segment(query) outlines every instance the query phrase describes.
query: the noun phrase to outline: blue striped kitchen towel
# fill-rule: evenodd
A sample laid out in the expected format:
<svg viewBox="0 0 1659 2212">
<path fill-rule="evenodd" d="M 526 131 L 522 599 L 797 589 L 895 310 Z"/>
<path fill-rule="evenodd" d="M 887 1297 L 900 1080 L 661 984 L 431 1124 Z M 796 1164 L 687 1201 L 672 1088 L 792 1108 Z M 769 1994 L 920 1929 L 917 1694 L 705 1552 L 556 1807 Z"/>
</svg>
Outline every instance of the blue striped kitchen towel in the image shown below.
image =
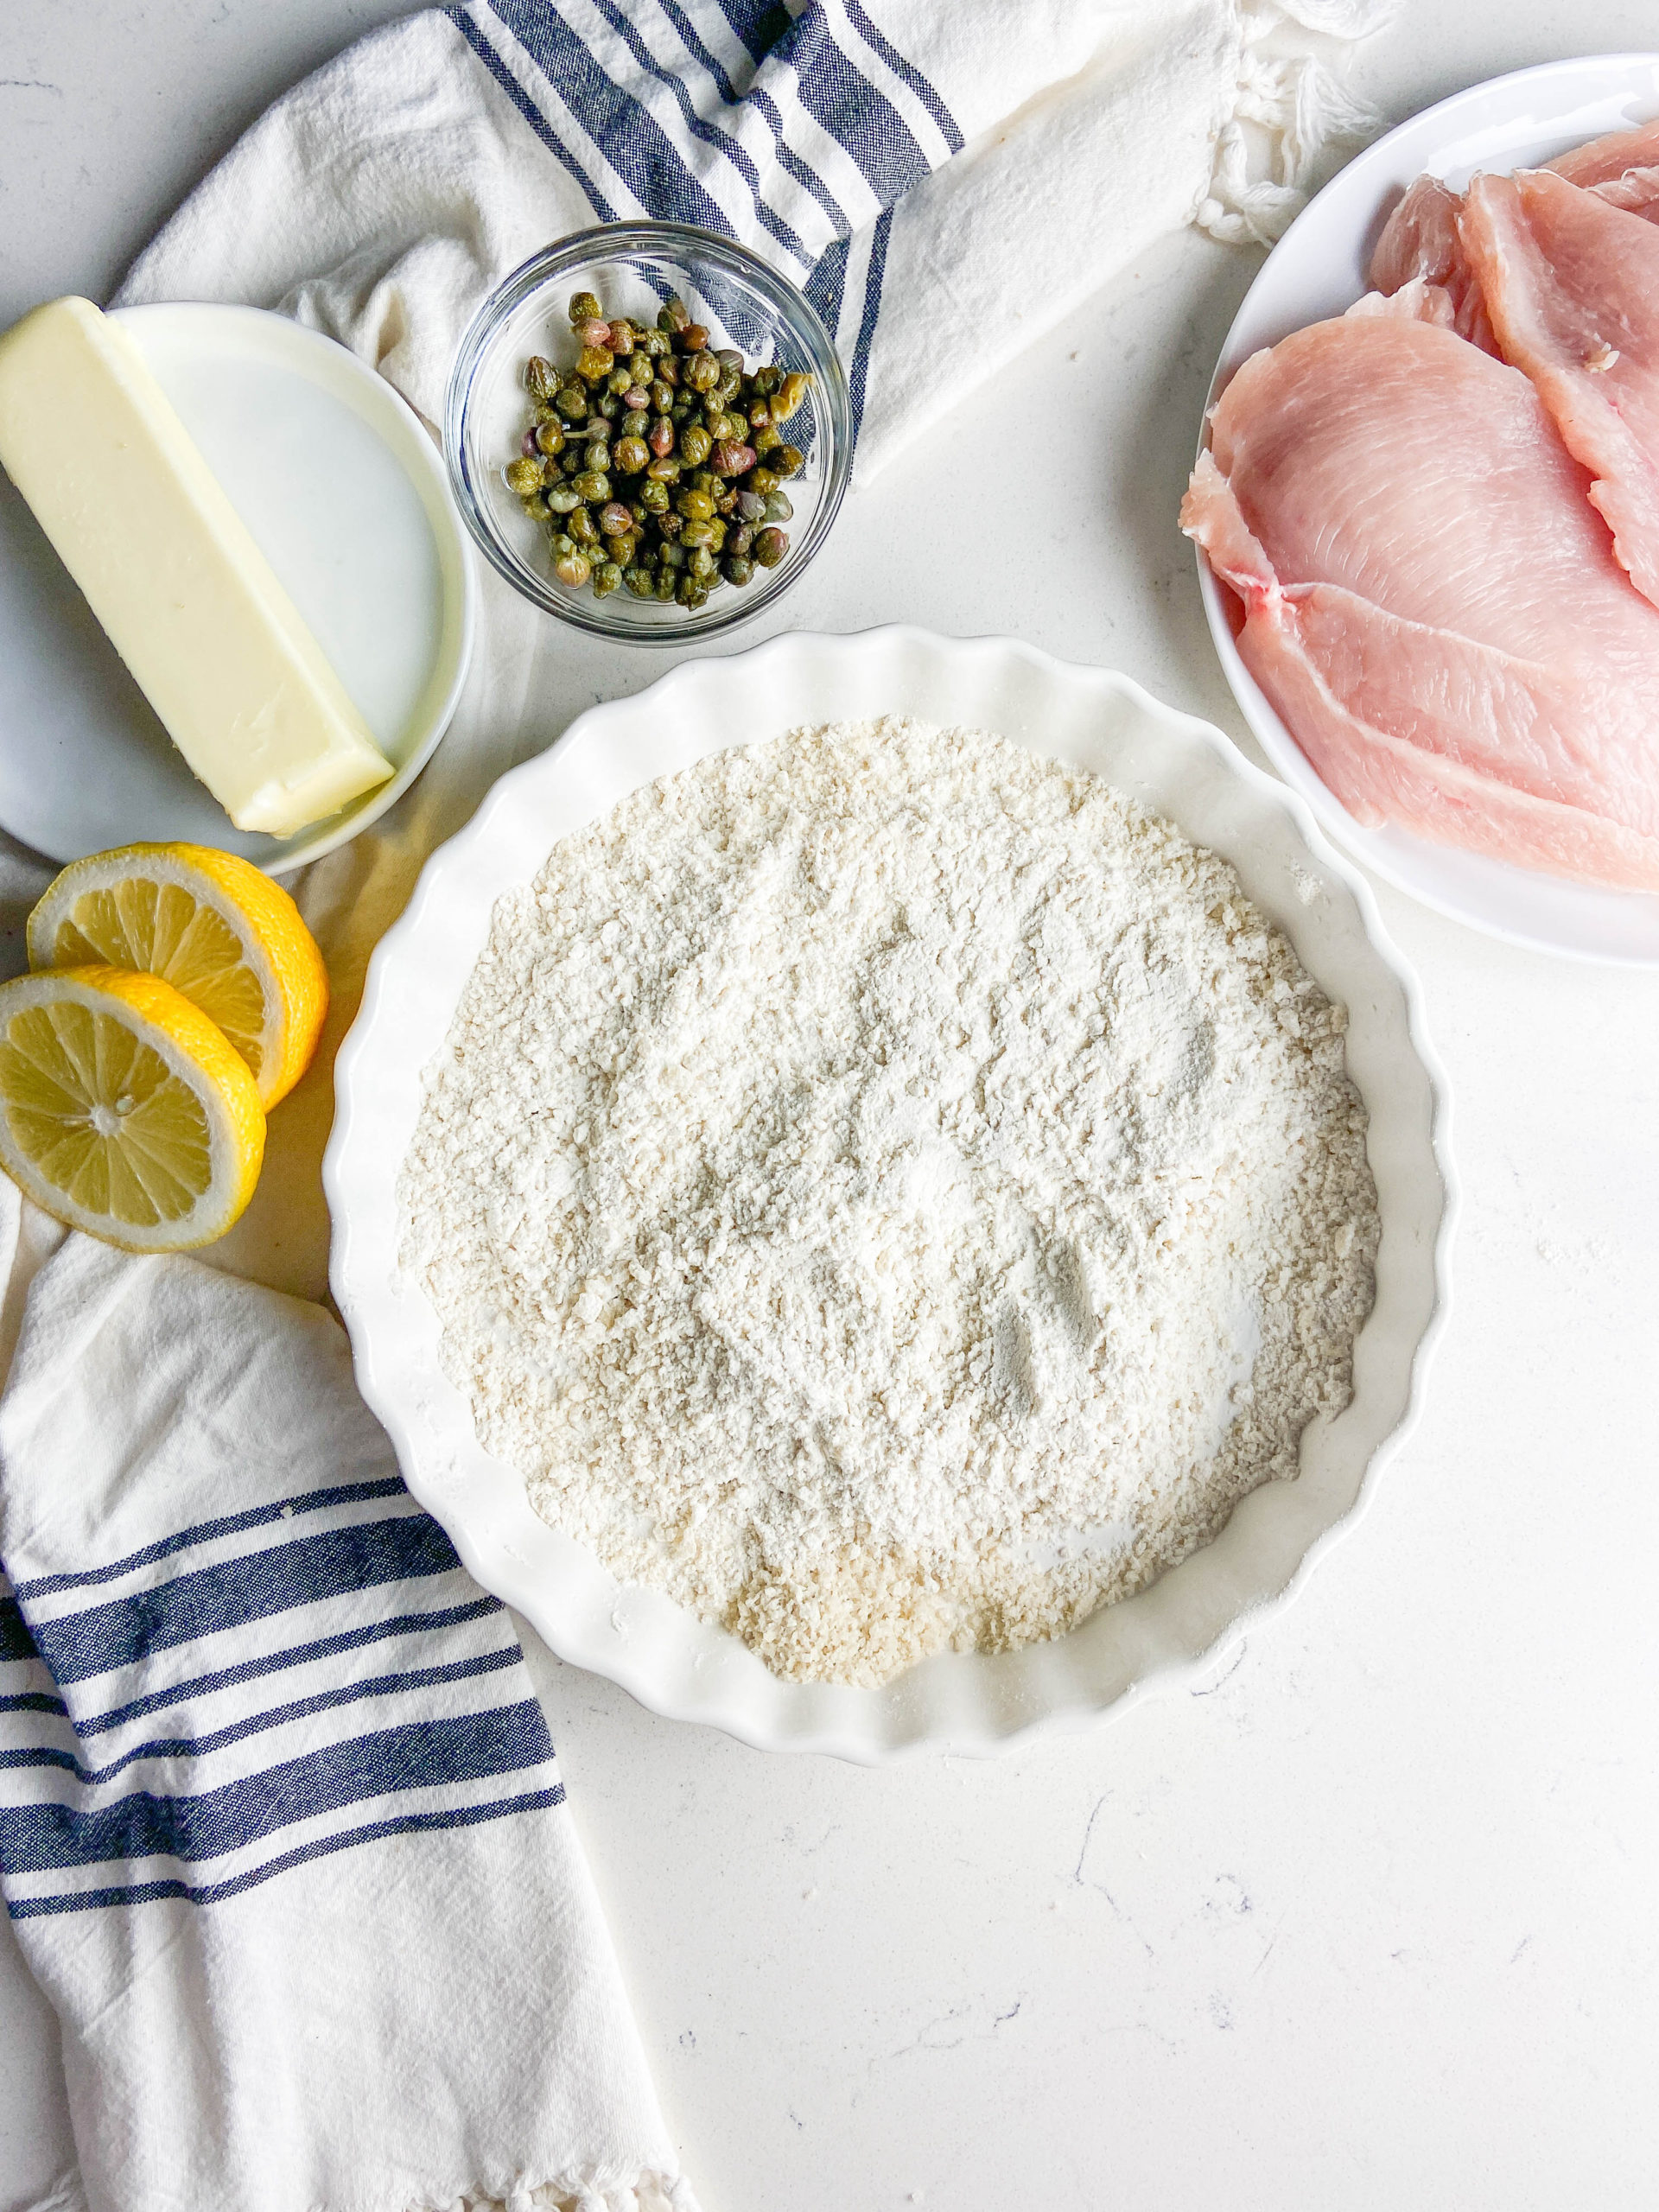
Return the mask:
<svg viewBox="0 0 1659 2212">
<path fill-rule="evenodd" d="M 209 297 L 283 308 L 352 345 L 435 422 L 458 334 L 492 285 L 549 241 L 601 222 L 645 216 L 695 223 L 747 245 L 805 289 L 834 334 L 849 373 L 862 479 L 1161 234 L 1194 220 L 1225 239 L 1270 239 L 1297 210 L 1327 143 L 1368 132 L 1376 119 L 1330 74 L 1327 61 L 1384 17 L 1391 0 L 460 0 L 374 34 L 276 105 L 224 161 L 134 266 L 120 302 Z"/>
<path fill-rule="evenodd" d="M 467 1576 L 442 1529 L 416 1505 L 353 1386 L 344 1336 L 322 1309 L 229 1279 L 189 1260 L 132 1259 L 71 1237 L 34 1280 L 0 1420 L 0 1884 L 27 1961 L 60 2014 L 79 2168 L 51 2201 L 96 2211 L 389 2212 L 478 2204 L 689 2209 L 568 1812 L 550 1737 L 508 1613 Z M 16 1239 L 18 1195 L 0 1178 L 0 1237 Z"/>
</svg>

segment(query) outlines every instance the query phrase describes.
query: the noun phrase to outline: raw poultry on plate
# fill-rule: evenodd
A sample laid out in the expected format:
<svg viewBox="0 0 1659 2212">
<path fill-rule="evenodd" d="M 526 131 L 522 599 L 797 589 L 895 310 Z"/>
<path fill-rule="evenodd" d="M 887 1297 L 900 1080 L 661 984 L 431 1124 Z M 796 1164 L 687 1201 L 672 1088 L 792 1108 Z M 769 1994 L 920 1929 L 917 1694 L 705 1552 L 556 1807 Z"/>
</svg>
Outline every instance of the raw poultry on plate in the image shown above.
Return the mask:
<svg viewBox="0 0 1659 2212">
<path fill-rule="evenodd" d="M 1180 519 L 1243 607 L 1240 655 L 1321 777 L 1354 817 L 1565 876 L 1629 889 L 1659 891 L 1659 124 L 1593 142 L 1542 169 L 1475 179 L 1463 196 L 1429 177 L 1411 187 L 1385 227 L 1370 265 L 1375 289 L 1344 315 L 1310 327 L 1244 362 L 1216 404 Z"/>
</svg>

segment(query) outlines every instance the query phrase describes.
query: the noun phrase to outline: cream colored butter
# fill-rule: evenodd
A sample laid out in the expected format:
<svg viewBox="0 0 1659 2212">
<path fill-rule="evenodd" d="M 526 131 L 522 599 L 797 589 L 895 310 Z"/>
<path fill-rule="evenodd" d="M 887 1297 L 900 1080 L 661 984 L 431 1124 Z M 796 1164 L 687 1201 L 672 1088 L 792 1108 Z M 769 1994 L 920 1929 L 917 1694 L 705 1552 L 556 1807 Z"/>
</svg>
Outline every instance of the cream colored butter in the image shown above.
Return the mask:
<svg viewBox="0 0 1659 2212">
<path fill-rule="evenodd" d="M 0 339 L 0 460 L 187 761 L 241 829 L 285 836 L 331 813 L 393 773 L 352 700 L 125 331 L 87 301 L 69 296 L 34 310 Z"/>
</svg>

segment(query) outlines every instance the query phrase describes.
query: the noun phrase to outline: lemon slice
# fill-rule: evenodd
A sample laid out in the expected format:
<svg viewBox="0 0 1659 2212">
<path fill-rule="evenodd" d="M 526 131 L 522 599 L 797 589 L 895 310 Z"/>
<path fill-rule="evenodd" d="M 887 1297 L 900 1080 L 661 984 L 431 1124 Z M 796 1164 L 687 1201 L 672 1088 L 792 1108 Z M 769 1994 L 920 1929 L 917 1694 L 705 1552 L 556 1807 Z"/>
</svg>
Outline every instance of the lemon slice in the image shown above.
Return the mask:
<svg viewBox="0 0 1659 2212">
<path fill-rule="evenodd" d="M 210 1243 L 241 1214 L 257 1184 L 264 1145 L 265 1121 L 251 1073 L 214 1024 L 174 987 L 160 978 L 95 965 L 27 976 L 0 985 L 0 1163 L 31 1198 L 60 1220 L 131 1251 L 176 1251 Z"/>
<path fill-rule="evenodd" d="M 250 1066 L 267 1110 L 294 1086 L 315 1054 L 329 998 L 323 958 L 290 896 L 251 864 L 234 855 L 187 843 L 131 845 L 73 862 L 57 876 L 29 918 L 28 942 L 30 966 L 38 970 L 94 963 L 160 975 L 213 1020 Z"/>
</svg>

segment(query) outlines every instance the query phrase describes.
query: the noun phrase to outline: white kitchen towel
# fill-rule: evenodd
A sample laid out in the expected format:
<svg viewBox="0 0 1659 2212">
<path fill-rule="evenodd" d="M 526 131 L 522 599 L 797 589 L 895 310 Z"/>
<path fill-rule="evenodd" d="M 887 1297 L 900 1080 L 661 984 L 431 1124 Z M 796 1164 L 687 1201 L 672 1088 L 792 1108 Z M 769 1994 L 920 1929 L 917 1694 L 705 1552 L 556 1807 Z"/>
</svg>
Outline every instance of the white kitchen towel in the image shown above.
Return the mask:
<svg viewBox="0 0 1659 2212">
<path fill-rule="evenodd" d="M 641 215 L 694 222 L 742 241 L 803 286 L 834 333 L 849 373 L 862 479 L 1161 233 L 1195 220 L 1224 238 L 1268 241 L 1287 225 L 1328 141 L 1364 133 L 1376 119 L 1345 93 L 1324 58 L 1382 19 L 1388 0 L 467 0 L 372 35 L 276 104 L 189 200 L 133 269 L 123 300 L 214 298 L 278 306 L 348 343 L 435 422 L 457 337 L 488 289 L 538 247 L 593 224 Z"/>
<path fill-rule="evenodd" d="M 407 1493 L 386 1440 L 356 1395 L 343 1332 L 320 1307 L 217 1275 L 189 1259 L 136 1259 L 71 1236 L 35 1275 L 0 1414 L 0 1879 L 28 1962 L 59 2012 L 79 2168 L 51 2196 L 52 2212 L 454 2212 L 490 2202 L 516 2212 L 696 2212 L 664 2130 L 511 1617 L 462 1571 L 443 1533 Z M 16 1244 L 21 1205 L 0 1178 L 0 1273 Z"/>
</svg>

